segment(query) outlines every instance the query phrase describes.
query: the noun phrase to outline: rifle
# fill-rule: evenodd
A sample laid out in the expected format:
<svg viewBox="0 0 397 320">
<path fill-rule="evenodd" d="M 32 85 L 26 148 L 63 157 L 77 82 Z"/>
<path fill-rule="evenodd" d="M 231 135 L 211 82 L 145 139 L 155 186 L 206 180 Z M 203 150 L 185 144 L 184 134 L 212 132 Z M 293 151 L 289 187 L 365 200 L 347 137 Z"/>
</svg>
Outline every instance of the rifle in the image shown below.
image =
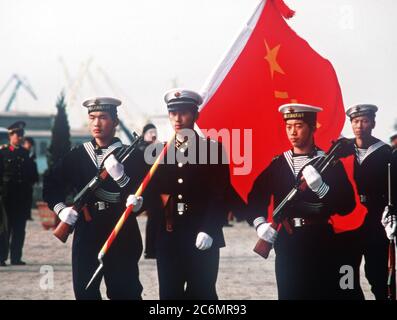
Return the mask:
<svg viewBox="0 0 397 320">
<path fill-rule="evenodd" d="M 103 166 L 105 159 L 103 160 L 97 174 L 74 198 L 72 208 L 77 212 L 82 212 L 85 220 L 88 222 L 92 220 L 92 219 L 88 211 L 87 205 L 93 196 L 95 191 L 106 181 L 109 175 L 105 168 Z M 120 163 L 124 163 L 129 157 L 135 149 L 137 145 L 143 138 L 138 136 L 135 132 L 133 133 L 135 140 L 126 148 L 120 147 L 114 151 L 115 157 Z M 54 236 L 64 243 L 67 241 L 69 234 L 71 234 L 73 230 L 72 226 L 62 221 L 61 221 L 53 232 Z M 112 151 L 107 157 L 114 153 Z"/>
<path fill-rule="evenodd" d="M 314 157 L 307 165 L 312 164 L 315 169 L 321 174 L 329 167 L 335 165 L 339 158 L 346 157 L 352 153 L 354 140 L 345 138 L 343 137 L 333 142 L 328 152 L 323 156 Z M 273 220 L 271 227 L 278 231 L 279 231 L 283 225 L 290 234 L 292 230 L 287 220 L 283 217 L 283 213 L 288 206 L 303 192 L 307 189 L 307 182 L 299 178 L 298 178 L 293 188 L 280 203 L 273 212 Z M 265 258 L 267 258 L 272 248 L 272 244 L 261 239 L 259 239 L 254 247 L 253 251 Z M 299 177 L 304 168 L 303 167 L 297 177 Z"/>
<path fill-rule="evenodd" d="M 395 265 L 395 242 L 393 237 L 389 242 L 388 253 L 388 267 L 387 290 L 387 300 L 396 300 L 396 285 L 395 278 L 396 274 Z M 388 200 L 389 214 L 394 214 L 394 209 L 392 201 L 391 192 L 391 165 L 392 164 L 388 163 Z"/>
</svg>

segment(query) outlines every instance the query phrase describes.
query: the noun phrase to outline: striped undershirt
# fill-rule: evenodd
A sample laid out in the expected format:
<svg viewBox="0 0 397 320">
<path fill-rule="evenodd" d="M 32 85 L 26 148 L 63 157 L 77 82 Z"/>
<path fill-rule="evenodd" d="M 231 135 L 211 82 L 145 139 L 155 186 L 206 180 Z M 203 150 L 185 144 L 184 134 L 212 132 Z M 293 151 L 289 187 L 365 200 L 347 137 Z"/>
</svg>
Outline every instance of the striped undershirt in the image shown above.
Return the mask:
<svg viewBox="0 0 397 320">
<path fill-rule="evenodd" d="M 295 153 L 292 157 L 292 162 L 295 176 L 296 178 L 303 167 L 309 160 L 310 159 L 309 156 L 305 155 L 295 155 Z"/>
<path fill-rule="evenodd" d="M 356 147 L 356 153 L 357 157 L 356 157 L 359 164 L 361 164 L 363 161 L 368 150 L 369 149 L 365 149 Z"/>
<path fill-rule="evenodd" d="M 95 151 L 97 166 L 100 167 L 98 166 L 102 163 L 103 157 L 103 155 L 106 154 L 108 148 L 102 148 L 104 149 L 99 149 Z"/>
</svg>

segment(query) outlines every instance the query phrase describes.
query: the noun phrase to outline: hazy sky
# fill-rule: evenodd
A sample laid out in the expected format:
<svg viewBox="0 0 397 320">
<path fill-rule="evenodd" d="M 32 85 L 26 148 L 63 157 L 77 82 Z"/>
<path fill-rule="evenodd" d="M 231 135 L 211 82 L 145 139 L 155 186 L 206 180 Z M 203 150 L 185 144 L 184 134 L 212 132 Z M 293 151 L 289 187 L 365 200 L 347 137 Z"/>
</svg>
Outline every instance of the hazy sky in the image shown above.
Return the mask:
<svg viewBox="0 0 397 320">
<path fill-rule="evenodd" d="M 67 73 L 73 80 L 78 78 L 79 69 L 84 62 L 89 72 L 85 72 L 76 95 L 71 121 L 78 123 L 81 99 L 96 93 L 100 95 L 121 95 L 129 107 L 128 115 L 137 114 L 137 122 L 143 121 L 140 114 L 166 114 L 162 93 L 176 84 L 199 90 L 208 76 L 235 38 L 258 4 L 258 0 L 162 0 L 153 1 L 119 0 L 108 1 L 98 0 L 0 0 L 0 38 L 2 44 L 0 54 L 0 89 L 14 72 L 27 78 L 39 99 L 35 102 L 22 89 L 14 106 L 18 110 L 31 110 L 54 111 L 55 99 L 62 88 L 68 88 Z M 332 62 L 338 75 L 344 99 L 345 106 L 362 102 L 371 102 L 380 106 L 375 134 L 386 141 L 397 118 L 395 102 L 397 62 L 397 37 L 393 33 L 397 28 L 397 23 L 394 17 L 397 7 L 396 0 L 316 0 L 286 0 L 287 4 L 298 12 L 289 23 L 298 34 L 308 41 L 314 49 Z M 11 88 L 0 99 L 0 109 L 4 108 Z M 345 133 L 350 135 L 350 129 L 346 126 Z"/>
</svg>

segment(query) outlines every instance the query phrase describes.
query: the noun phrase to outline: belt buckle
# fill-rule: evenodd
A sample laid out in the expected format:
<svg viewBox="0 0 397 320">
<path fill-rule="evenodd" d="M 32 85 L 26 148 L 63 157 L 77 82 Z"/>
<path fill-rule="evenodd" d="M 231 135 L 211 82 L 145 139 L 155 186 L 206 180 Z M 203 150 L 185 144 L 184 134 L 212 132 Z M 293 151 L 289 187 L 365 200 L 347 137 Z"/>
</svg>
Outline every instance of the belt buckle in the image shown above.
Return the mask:
<svg viewBox="0 0 397 320">
<path fill-rule="evenodd" d="M 188 204 L 184 203 L 179 202 L 178 204 L 177 202 L 177 210 L 179 215 L 183 215 L 183 213 L 187 211 L 187 205 Z"/>
<path fill-rule="evenodd" d="M 366 195 L 359 195 L 360 201 L 360 203 L 366 203 L 367 202 L 367 198 Z"/>
<path fill-rule="evenodd" d="M 294 227 L 300 227 L 304 226 L 305 222 L 306 221 L 302 218 L 293 218 L 292 221 L 293 219 L 293 223 Z"/>
<path fill-rule="evenodd" d="M 99 201 L 95 203 L 96 206 L 98 211 L 103 211 L 107 209 L 107 205 L 106 202 L 102 201 Z"/>
</svg>

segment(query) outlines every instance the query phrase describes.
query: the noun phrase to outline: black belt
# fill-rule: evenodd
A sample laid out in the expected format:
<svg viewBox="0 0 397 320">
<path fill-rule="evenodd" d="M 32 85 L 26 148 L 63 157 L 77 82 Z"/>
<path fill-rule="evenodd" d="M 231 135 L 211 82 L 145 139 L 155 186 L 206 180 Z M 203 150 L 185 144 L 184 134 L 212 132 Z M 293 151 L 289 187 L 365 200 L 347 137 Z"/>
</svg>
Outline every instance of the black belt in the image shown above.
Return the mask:
<svg viewBox="0 0 397 320">
<path fill-rule="evenodd" d="M 359 196 L 360 200 L 360 203 L 365 204 L 375 204 L 380 201 L 384 201 L 386 200 L 386 196 L 384 195 L 372 196 L 364 195 L 360 194 Z"/>
<path fill-rule="evenodd" d="M 328 221 L 329 219 L 325 217 L 307 217 L 303 218 L 299 217 L 294 217 L 296 218 L 289 218 L 288 220 L 290 224 L 296 228 L 298 228 L 310 225 L 325 225 L 330 223 Z"/>
<path fill-rule="evenodd" d="M 111 203 L 104 201 L 100 200 L 95 202 L 94 202 L 89 205 L 89 212 L 99 214 L 103 214 L 113 207 L 114 207 L 115 203 Z"/>
</svg>

